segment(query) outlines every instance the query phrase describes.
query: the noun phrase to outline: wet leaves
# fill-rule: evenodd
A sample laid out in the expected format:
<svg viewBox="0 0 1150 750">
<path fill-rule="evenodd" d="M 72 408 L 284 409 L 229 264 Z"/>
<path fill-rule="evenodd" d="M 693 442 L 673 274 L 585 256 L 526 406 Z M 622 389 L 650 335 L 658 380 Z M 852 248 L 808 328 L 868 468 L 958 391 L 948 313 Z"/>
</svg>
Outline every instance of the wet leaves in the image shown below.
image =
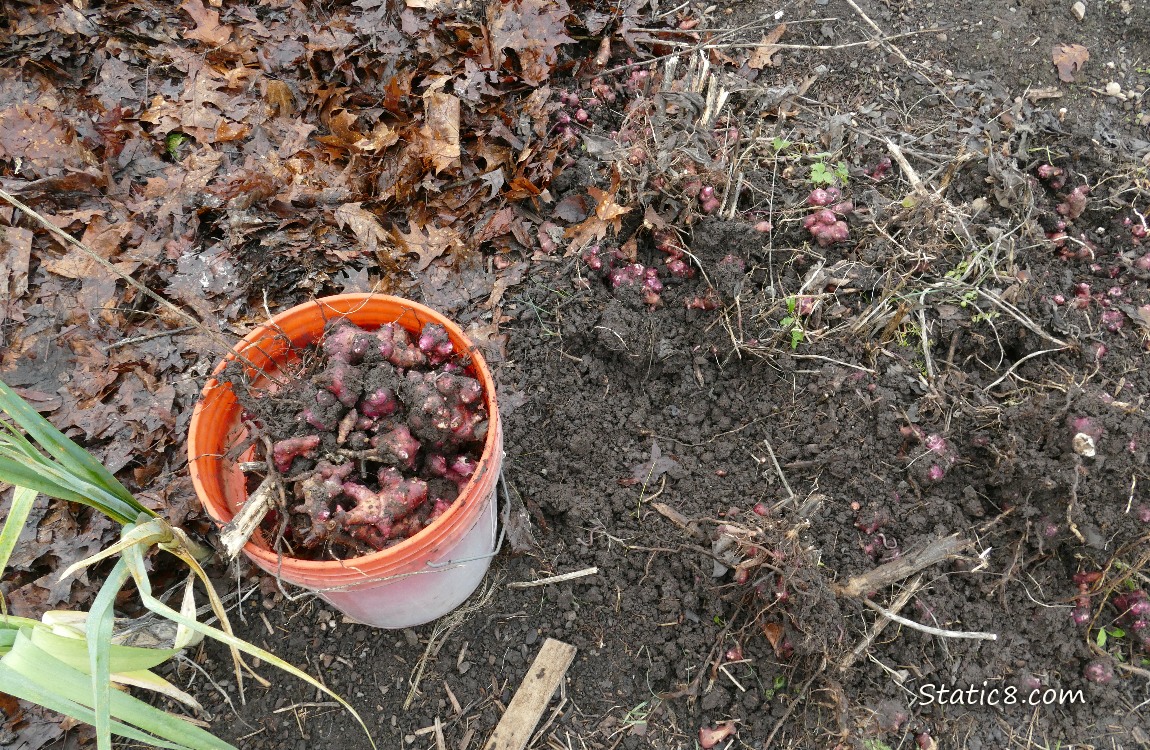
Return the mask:
<svg viewBox="0 0 1150 750">
<path fill-rule="evenodd" d="M 521 79 L 527 84 L 536 86 L 547 80 L 558 59 L 558 47 L 575 41 L 566 32 L 565 19 L 572 14 L 565 0 L 513 0 L 509 2 L 493 4 L 489 23 L 492 45 L 496 55 L 495 66 L 500 67 L 506 49 L 515 52 L 518 58 Z"/>
<path fill-rule="evenodd" d="M 617 235 L 621 228 L 621 217 L 632 209 L 616 203 L 617 187 L 614 191 L 606 191 L 593 187 L 588 187 L 588 192 L 595 205 L 594 213 L 582 222 L 566 229 L 566 236 L 572 239 L 572 247 L 581 248 L 595 242 L 602 241 L 610 229 Z"/>
<path fill-rule="evenodd" d="M 415 265 L 417 272 L 427 268 L 433 260 L 462 245 L 462 240 L 458 232 L 449 227 L 441 228 L 427 223 L 423 228 L 414 225 L 407 234 L 394 229 L 392 236 L 401 252 L 417 255 L 418 259 Z"/>
<path fill-rule="evenodd" d="M 460 100 L 455 96 L 432 90 L 425 95 L 425 122 L 421 129 L 424 156 L 429 160 L 436 174 L 448 169 L 459 166 L 460 150 Z"/>
<path fill-rule="evenodd" d="M 196 24 L 195 28 L 184 32 L 184 38 L 199 41 L 212 46 L 222 46 L 230 40 L 233 30 L 232 26 L 219 24 L 220 12 L 206 8 L 200 0 L 185 0 L 179 7 L 190 15 Z"/>
</svg>

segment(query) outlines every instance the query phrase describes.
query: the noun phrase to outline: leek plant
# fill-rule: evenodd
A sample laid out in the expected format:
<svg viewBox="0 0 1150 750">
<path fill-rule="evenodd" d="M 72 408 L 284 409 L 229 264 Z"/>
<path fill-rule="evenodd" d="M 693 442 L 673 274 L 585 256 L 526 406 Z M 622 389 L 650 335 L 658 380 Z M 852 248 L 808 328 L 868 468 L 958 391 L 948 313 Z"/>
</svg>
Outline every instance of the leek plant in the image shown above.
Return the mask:
<svg viewBox="0 0 1150 750">
<path fill-rule="evenodd" d="M 140 503 L 101 463 L 48 422 L 7 385 L 0 380 L 0 408 L 12 421 L 0 420 L 0 481 L 15 486 L 0 532 L 0 572 L 1 576 L 38 494 L 88 506 L 123 524 L 119 542 L 61 572 L 62 578 L 103 559 L 118 558 L 88 612 L 47 612 L 40 621 L 11 616 L 0 597 L 0 691 L 41 705 L 96 727 L 98 750 L 111 750 L 111 735 L 174 750 L 236 750 L 199 726 L 132 696 L 117 686 L 135 686 L 151 689 L 199 710 L 194 699 L 151 670 L 208 636 L 228 646 L 242 697 L 244 670 L 266 685 L 243 661 L 241 651 L 276 666 L 330 695 L 350 712 L 372 740 L 363 720 L 345 700 L 294 666 L 233 634 L 224 605 L 202 567 L 213 553 Z M 131 579 L 146 609 L 176 624 L 170 648 L 125 645 L 116 630 L 113 606 L 117 594 Z M 179 611 L 153 595 L 144 557 L 154 547 L 178 557 L 190 571 Z M 198 621 L 193 588 L 197 578 L 204 587 L 219 628 Z"/>
</svg>

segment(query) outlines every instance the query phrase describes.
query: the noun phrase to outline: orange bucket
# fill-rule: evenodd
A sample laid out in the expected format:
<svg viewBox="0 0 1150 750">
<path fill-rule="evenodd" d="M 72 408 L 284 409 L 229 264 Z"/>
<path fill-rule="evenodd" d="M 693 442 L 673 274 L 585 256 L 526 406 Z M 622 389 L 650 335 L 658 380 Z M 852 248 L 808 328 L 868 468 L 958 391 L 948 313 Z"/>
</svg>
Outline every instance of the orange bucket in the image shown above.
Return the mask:
<svg viewBox="0 0 1150 750">
<path fill-rule="evenodd" d="M 467 599 L 483 579 L 495 550 L 496 508 L 495 496 L 502 463 L 502 433 L 493 381 L 482 355 L 456 324 L 423 305 L 396 297 L 372 294 L 346 294 L 315 300 L 284 311 L 246 336 L 214 370 L 215 377 L 239 354 L 269 375 L 296 358 L 295 352 L 319 340 L 328 321 L 344 316 L 369 331 L 386 323 L 397 323 L 416 335 L 428 321 L 445 326 L 456 352 L 470 357 L 469 374 L 481 382 L 489 417 L 488 431 L 476 471 L 449 510 L 427 527 L 401 543 L 366 556 L 339 561 L 312 561 L 277 555 L 264 534 L 258 529 L 243 550 L 256 565 L 288 582 L 314 592 L 355 620 L 383 628 L 403 628 L 425 623 L 446 614 Z M 221 526 L 229 522 L 247 500 L 246 480 L 237 463 L 246 457 L 228 460 L 225 454 L 245 436 L 240 421 L 241 408 L 230 386 L 213 377 L 206 385 L 192 416 L 188 445 L 191 478 L 206 512 Z M 255 386 L 267 379 L 253 370 L 248 370 Z"/>
</svg>

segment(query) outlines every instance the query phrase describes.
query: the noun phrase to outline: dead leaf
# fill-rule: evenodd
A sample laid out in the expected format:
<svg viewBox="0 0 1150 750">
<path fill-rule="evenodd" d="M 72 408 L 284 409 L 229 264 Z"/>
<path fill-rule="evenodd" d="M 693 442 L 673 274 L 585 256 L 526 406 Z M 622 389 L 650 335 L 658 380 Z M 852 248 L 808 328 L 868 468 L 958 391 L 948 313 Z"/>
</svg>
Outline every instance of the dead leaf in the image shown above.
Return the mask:
<svg viewBox="0 0 1150 750">
<path fill-rule="evenodd" d="M 101 215 L 92 218 L 82 238 L 82 242 L 103 259 L 110 260 L 119 253 L 122 242 L 131 230 L 133 225 L 127 221 L 111 225 Z M 89 279 L 110 275 L 103 266 L 80 250 L 69 245 L 66 254 L 60 258 L 47 258 L 42 261 L 42 266 L 51 273 L 71 279 Z"/>
<path fill-rule="evenodd" d="M 501 273 L 492 286 L 492 292 L 486 305 L 489 308 L 494 308 L 500 304 L 503 296 L 507 289 L 520 283 L 528 267 L 528 262 L 520 262 L 512 265 Z"/>
<path fill-rule="evenodd" d="M 567 35 L 565 19 L 572 14 L 565 0 L 511 0 L 511 2 L 493 3 L 489 10 L 489 24 L 492 47 L 495 53 L 494 65 L 497 69 L 503 64 L 503 50 L 513 50 L 518 58 L 521 79 L 529 85 L 537 86 L 547 79 L 558 60 L 558 46 L 576 41 Z"/>
<path fill-rule="evenodd" d="M 502 168 L 496 168 L 487 173 L 480 175 L 479 179 L 486 184 L 491 189 L 487 200 L 494 200 L 499 194 L 505 183 L 505 177 Z"/>
<path fill-rule="evenodd" d="M 384 123 L 379 123 L 372 132 L 354 143 L 353 147 L 361 151 L 368 152 L 380 152 L 399 141 L 399 133 Z"/>
<path fill-rule="evenodd" d="M 219 20 L 220 15 L 218 11 L 207 9 L 200 0 L 184 0 L 180 8 L 189 14 L 197 25 L 194 29 L 184 32 L 184 38 L 203 42 L 216 47 L 225 45 L 230 39 L 234 28 L 229 25 L 220 25 Z"/>
<path fill-rule="evenodd" d="M 28 290 L 28 275 L 33 233 L 25 228 L 0 226 L 0 291 L 8 293 L 7 299 L 14 300 L 20 298 Z"/>
<path fill-rule="evenodd" d="M 1130 305 L 1119 305 L 1119 308 L 1138 326 L 1142 329 L 1145 334 L 1150 335 L 1150 304 L 1137 307 Z"/>
<path fill-rule="evenodd" d="M 761 625 L 764 634 L 777 656 L 781 655 L 780 649 L 784 632 L 783 626 L 777 623 L 771 622 L 766 622 Z"/>
<path fill-rule="evenodd" d="M 552 216 L 562 221 L 569 223 L 579 222 L 587 218 L 590 208 L 587 196 L 569 193 L 555 205 L 551 212 Z"/>
<path fill-rule="evenodd" d="M 1052 47 L 1052 60 L 1057 69 L 1059 78 L 1062 82 L 1075 82 L 1075 74 L 1081 71 L 1090 56 L 1086 47 L 1076 44 L 1057 44 Z"/>
<path fill-rule="evenodd" d="M 425 121 L 422 129 L 424 156 L 430 160 L 437 174 L 448 168 L 459 165 L 460 149 L 460 101 L 456 96 L 436 91 L 431 91 L 424 95 L 425 111 Z"/>
<path fill-rule="evenodd" d="M 54 112 L 42 106 L 21 104 L 0 112 L 0 160 L 19 161 L 18 171 L 28 176 L 41 177 L 52 176 L 83 168 L 89 164 L 97 164 L 96 158 L 81 144 L 70 124 Z"/>
<path fill-rule="evenodd" d="M 342 228 L 350 229 L 362 245 L 364 250 L 369 253 L 376 253 L 381 243 L 387 243 L 388 233 L 379 220 L 374 214 L 363 207 L 361 202 L 343 204 L 335 210 L 334 215 L 336 220 Z"/>
<path fill-rule="evenodd" d="M 450 250 L 463 248 L 463 243 L 459 233 L 450 227 L 440 228 L 430 224 L 421 229 L 413 224 L 408 234 L 404 234 L 397 229 L 393 229 L 391 236 L 402 253 L 418 255 L 415 271 L 424 271 L 434 259 L 440 257 Z"/>
<path fill-rule="evenodd" d="M 641 484 L 645 486 L 649 486 L 657 482 L 665 475 L 669 476 L 673 479 L 681 479 L 688 474 L 678 462 L 671 458 L 663 455 L 656 441 L 652 441 L 651 455 L 649 459 L 632 467 L 630 476 L 618 480 L 619 486 L 632 486 Z"/>
<path fill-rule="evenodd" d="M 280 80 L 270 79 L 266 83 L 265 99 L 273 114 L 281 116 L 291 116 L 295 110 L 295 100 L 293 92 L 287 84 Z"/>
<path fill-rule="evenodd" d="M 589 187 L 588 192 L 596 202 L 595 213 L 583 222 L 567 229 L 565 236 L 574 239 L 573 245 L 576 249 L 584 247 L 594 241 L 601 241 L 606 235 L 608 229 L 612 228 L 617 235 L 621 228 L 621 216 L 632 210 L 615 202 L 615 193 L 602 190 L 595 187 Z"/>
<path fill-rule="evenodd" d="M 779 49 L 777 45 L 788 26 L 784 23 L 778 25 L 769 33 L 764 35 L 761 41 L 750 56 L 747 62 L 748 67 L 759 70 L 769 66 L 773 67 L 775 63 L 772 59 Z"/>
</svg>

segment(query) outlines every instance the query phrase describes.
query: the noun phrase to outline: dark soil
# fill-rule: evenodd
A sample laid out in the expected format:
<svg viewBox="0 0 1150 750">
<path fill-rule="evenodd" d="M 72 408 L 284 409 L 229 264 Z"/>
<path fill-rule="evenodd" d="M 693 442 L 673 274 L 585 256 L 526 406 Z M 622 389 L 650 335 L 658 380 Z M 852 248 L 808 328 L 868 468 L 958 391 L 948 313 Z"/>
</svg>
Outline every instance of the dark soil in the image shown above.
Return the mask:
<svg viewBox="0 0 1150 750">
<path fill-rule="evenodd" d="M 1150 247 L 1131 233 L 1149 201 L 1148 8 L 1135 2 L 1091 2 L 1081 23 L 1063 0 L 1012 4 L 801 0 L 779 7 L 757 1 L 712 7 L 700 28 L 745 28 L 725 41 L 755 43 L 780 20 L 789 24 L 781 43 L 834 49 L 789 49 L 762 71 L 731 65 L 732 118 L 750 142 L 742 170 L 748 187 L 732 216 L 679 213 L 696 276 L 669 280 L 654 308 L 629 286 L 615 290 L 576 253 L 528 254 L 499 261 L 529 263 L 494 311 L 453 275 L 430 276 L 409 293 L 483 331 L 494 315 L 505 340 L 490 338 L 507 447 L 503 474 L 517 525 L 463 614 L 401 632 L 356 625 L 310 595 L 288 600 L 273 581 L 244 565 L 242 587 L 259 587 L 232 616 L 239 634 L 312 672 L 361 711 L 380 747 L 482 748 L 546 637 L 573 644 L 579 650 L 531 745 L 540 748 L 695 748 L 700 729 L 734 721 L 735 733 L 718 747 L 864 748 L 1147 747 L 1148 654 L 1108 600 L 1129 586 L 1146 586 L 1150 528 L 1148 395 L 1149 273 L 1134 264 Z M 303 684 L 277 676 L 267 690 L 248 682 L 245 705 L 226 677 L 213 686 L 184 666 L 172 671 L 213 714 L 212 729 L 241 748 L 367 748 L 363 733 L 345 712 Z M 851 241 L 819 248 L 802 225 L 810 164 L 820 159 L 847 164 Z M 551 190 L 555 201 L 611 186 L 613 170 L 624 172 L 619 203 L 670 211 L 645 180 L 591 147 L 582 148 Z M 952 535 L 967 541 L 960 554 L 857 596 L 842 591 L 850 580 Z M 635 238 L 635 260 L 651 267 L 664 263 L 636 207 L 602 243 L 605 253 Z M 995 641 L 939 636 L 891 623 L 867 646 L 879 616 L 863 599 L 888 609 L 912 585 L 902 617 L 942 630 L 997 634 Z M 1077 84 L 1059 83 L 1049 53 L 1058 43 L 1086 45 L 1091 54 Z M 1091 623 L 1075 625 L 1076 573 L 1103 572 L 1090 591 Z M 916 194 L 897 162 L 881 177 L 888 141 L 898 144 L 928 188 Z M 1071 188 L 1090 184 L 1090 203 L 1054 245 Z M 620 127 L 618 112 L 594 112 L 585 135 L 601 136 Z M 595 567 L 595 574 L 533 589 L 507 585 Z M 198 655 L 212 675 L 224 675 L 224 650 L 208 645 Z M 1083 669 L 1101 658 L 1116 675 L 1107 685 L 1086 680 Z M 1022 705 L 1035 688 L 1069 692 L 1049 705 Z M 1039 164 L 1058 165 L 1069 179 L 1061 188 L 1037 177 Z M 284 275 L 282 308 L 311 297 Z M 988 705 L 989 690 L 1018 690 L 1019 706 Z M 972 688 L 957 699 L 925 705 L 925 695 Z M 839 47 L 877 35 L 860 10 L 893 41 Z M 793 161 L 768 148 L 776 136 L 794 144 Z M 1075 432 L 1093 432 L 1094 453 L 1077 443 Z M 617 42 L 612 66 L 634 54 Z M 689 304 L 703 298 L 718 300 L 716 310 Z M 324 291 L 356 287 L 330 279 Z M 1103 94 L 1115 81 L 1124 98 Z"/>
</svg>

